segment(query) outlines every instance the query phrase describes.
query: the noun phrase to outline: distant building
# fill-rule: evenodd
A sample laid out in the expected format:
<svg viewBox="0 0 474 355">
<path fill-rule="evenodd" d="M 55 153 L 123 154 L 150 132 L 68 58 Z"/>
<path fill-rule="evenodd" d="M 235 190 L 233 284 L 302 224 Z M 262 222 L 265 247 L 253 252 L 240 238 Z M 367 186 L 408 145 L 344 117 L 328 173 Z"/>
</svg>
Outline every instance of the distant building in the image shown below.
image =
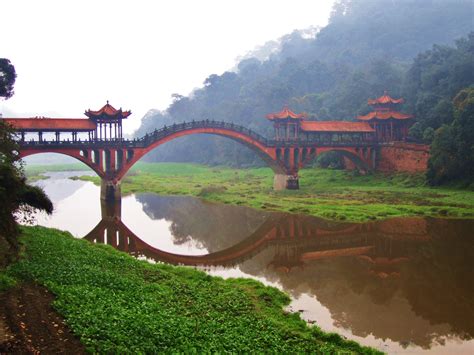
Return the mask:
<svg viewBox="0 0 474 355">
<path fill-rule="evenodd" d="M 357 116 L 358 122 L 338 121 L 309 121 L 305 113 L 296 114 L 286 106 L 280 112 L 268 114 L 266 118 L 273 122 L 275 133 L 275 139 L 278 141 L 302 141 L 328 143 L 349 143 L 366 142 L 370 141 L 377 142 L 385 142 L 402 141 L 406 140 L 410 126 L 415 122 L 412 115 L 402 113 L 398 111 L 398 105 L 404 102 L 403 98 L 397 99 L 393 99 L 385 91 L 384 95 L 376 99 L 369 99 L 368 104 L 373 107 L 373 111 L 365 115 Z"/>
<path fill-rule="evenodd" d="M 275 129 L 275 139 L 278 141 L 290 141 L 294 140 L 316 142 L 327 143 L 336 142 L 340 143 L 345 142 L 350 143 L 374 140 L 375 129 L 371 127 L 368 123 L 364 122 L 330 121 L 309 121 L 304 119 L 308 117 L 305 113 L 299 114 L 292 112 L 286 105 L 281 112 L 269 114 L 265 117 L 272 121 Z"/>
<path fill-rule="evenodd" d="M 398 141 L 402 141 L 406 140 L 410 126 L 414 123 L 414 117 L 411 115 L 402 113 L 397 110 L 399 105 L 404 102 L 404 98 L 396 99 L 391 98 L 385 91 L 383 96 L 376 99 L 369 99 L 368 104 L 373 107 L 373 111 L 365 115 L 358 116 L 357 119 L 361 121 L 369 123 L 371 127 L 375 129 L 376 138 L 378 142 Z"/>
</svg>

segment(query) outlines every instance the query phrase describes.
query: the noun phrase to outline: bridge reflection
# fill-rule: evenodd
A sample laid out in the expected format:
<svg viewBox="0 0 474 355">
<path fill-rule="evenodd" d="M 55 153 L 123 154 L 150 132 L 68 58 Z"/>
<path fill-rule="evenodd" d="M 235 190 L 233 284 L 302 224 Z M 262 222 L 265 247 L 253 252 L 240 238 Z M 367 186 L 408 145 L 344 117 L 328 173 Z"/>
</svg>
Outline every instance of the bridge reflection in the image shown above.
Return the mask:
<svg viewBox="0 0 474 355">
<path fill-rule="evenodd" d="M 273 250 L 273 256 L 267 266 L 278 271 L 288 272 L 295 268 L 304 268 L 305 264 L 315 260 L 348 256 L 356 256 L 367 265 L 370 272 L 380 277 L 399 276 L 399 265 L 409 258 L 409 249 L 429 239 L 425 221 L 421 219 L 412 219 L 409 224 L 405 218 L 402 225 L 395 220 L 365 224 L 347 223 L 334 225 L 321 223 L 319 219 L 310 216 L 279 213 L 271 213 L 258 228 L 244 239 L 227 248 L 204 255 L 184 255 L 161 250 L 148 244 L 140 238 L 124 224 L 121 218 L 121 201 L 113 204 L 101 202 L 102 219 L 93 230 L 83 238 L 92 242 L 106 244 L 137 257 L 142 257 L 159 262 L 164 262 L 177 265 L 208 266 L 234 266 L 250 259 L 265 249 Z"/>
</svg>

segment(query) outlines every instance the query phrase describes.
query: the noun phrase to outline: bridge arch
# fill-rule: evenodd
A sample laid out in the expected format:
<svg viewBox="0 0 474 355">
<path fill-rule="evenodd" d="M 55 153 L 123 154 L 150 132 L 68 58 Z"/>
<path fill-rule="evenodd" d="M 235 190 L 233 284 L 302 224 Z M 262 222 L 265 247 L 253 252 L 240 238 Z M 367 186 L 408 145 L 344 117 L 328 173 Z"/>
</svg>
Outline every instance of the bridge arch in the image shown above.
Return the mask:
<svg viewBox="0 0 474 355">
<path fill-rule="evenodd" d="M 283 164 L 277 159 L 275 149 L 267 145 L 266 139 L 256 133 L 241 126 L 225 122 L 204 121 L 184 123 L 163 128 L 159 130 L 146 135 L 137 141 L 137 147 L 132 158 L 124 166 L 122 170 L 115 178 L 120 181 L 128 171 L 137 161 L 156 148 L 172 140 L 182 137 L 197 134 L 210 134 L 225 137 L 233 140 L 249 148 L 253 151 L 277 174 L 285 174 L 286 170 Z"/>
<path fill-rule="evenodd" d="M 316 158 L 323 154 L 331 152 L 335 152 L 342 157 L 346 158 L 350 161 L 361 171 L 368 172 L 372 170 L 372 167 L 370 163 L 370 151 L 364 151 L 365 148 L 360 148 L 360 151 L 358 148 L 332 147 L 323 147 L 315 149 L 315 150 L 312 156 Z"/>
<path fill-rule="evenodd" d="M 68 157 L 73 158 L 86 165 L 100 177 L 103 178 L 104 176 L 103 172 L 100 169 L 98 165 L 94 163 L 88 158 L 87 154 L 84 154 L 85 150 L 84 151 L 80 150 L 74 151 L 69 149 L 65 150 L 59 150 L 55 148 L 38 150 L 34 149 L 22 148 L 20 151 L 20 158 L 24 158 L 35 155 L 51 153 L 49 154 L 57 154 L 64 155 Z"/>
</svg>

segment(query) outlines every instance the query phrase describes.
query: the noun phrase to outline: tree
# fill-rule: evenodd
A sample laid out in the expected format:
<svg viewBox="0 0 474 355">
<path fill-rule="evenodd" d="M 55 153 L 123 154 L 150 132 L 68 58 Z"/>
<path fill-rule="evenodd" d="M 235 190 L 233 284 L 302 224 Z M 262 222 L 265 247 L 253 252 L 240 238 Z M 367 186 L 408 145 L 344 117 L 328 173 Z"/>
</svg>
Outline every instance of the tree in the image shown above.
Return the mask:
<svg viewBox="0 0 474 355">
<path fill-rule="evenodd" d="M 450 125 L 444 125 L 437 130 L 436 130 L 430 152 L 430 158 L 428 162 L 428 167 L 427 178 L 431 185 L 439 185 L 456 179 L 462 167 L 458 163 L 458 158 L 459 154 L 456 142 L 456 130 Z"/>
<path fill-rule="evenodd" d="M 453 101 L 454 107 L 454 120 L 451 124 L 441 126 L 435 133 L 432 145 L 427 176 L 430 183 L 435 185 L 445 183 L 451 181 L 462 181 L 471 185 L 474 181 L 474 87 L 470 87 L 462 90 L 456 95 Z"/>
<path fill-rule="evenodd" d="M 9 99 L 14 93 L 13 88 L 16 77 L 15 67 L 11 64 L 10 60 L 4 58 L 0 58 L 0 98 Z"/>
<path fill-rule="evenodd" d="M 33 186 L 27 184 L 23 169 L 22 163 L 19 157 L 18 145 L 14 139 L 15 135 L 13 129 L 5 123 L 0 120 L 0 230 L 0 250 L 2 250 L 0 257 L 0 267 L 5 266 L 17 252 L 18 248 L 17 238 L 19 230 L 15 216 L 21 211 L 26 219 L 31 218 L 31 213 L 36 209 L 43 210 L 50 214 L 52 213 L 53 207 L 52 203 L 41 188 Z M 7 99 L 13 94 L 13 88 L 16 76 L 14 67 L 8 59 L 0 59 L 0 97 Z"/>
<path fill-rule="evenodd" d="M 474 180 L 474 86 L 461 90 L 453 100 L 455 109 L 455 120 L 453 124 L 456 127 L 458 134 L 456 138 L 458 145 L 459 157 L 458 157 L 463 167 L 461 177 L 472 183 Z"/>
<path fill-rule="evenodd" d="M 458 39 L 455 43 L 457 47 L 434 45 L 432 49 L 422 53 L 417 56 L 407 74 L 405 91 L 404 96 L 408 98 L 419 124 L 421 132 L 430 127 L 436 130 L 444 124 L 450 125 L 454 119 L 453 97 L 461 90 L 474 84 L 474 31 L 464 38 Z"/>
</svg>

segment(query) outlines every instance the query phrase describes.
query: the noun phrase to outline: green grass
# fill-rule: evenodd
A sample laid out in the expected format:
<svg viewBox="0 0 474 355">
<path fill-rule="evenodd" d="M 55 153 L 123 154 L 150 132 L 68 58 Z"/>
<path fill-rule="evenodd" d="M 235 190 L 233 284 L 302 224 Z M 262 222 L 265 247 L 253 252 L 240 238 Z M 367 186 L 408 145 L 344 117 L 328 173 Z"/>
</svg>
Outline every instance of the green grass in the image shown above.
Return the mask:
<svg viewBox="0 0 474 355">
<path fill-rule="evenodd" d="M 122 192 L 126 194 L 144 192 L 153 192 L 166 195 L 188 195 L 201 197 L 207 200 L 237 205 L 244 205 L 259 209 L 275 211 L 283 211 L 308 214 L 329 219 L 355 221 L 359 222 L 392 217 L 415 216 L 449 217 L 458 218 L 474 218 L 474 191 L 446 187 L 434 188 L 427 186 L 423 175 L 398 174 L 390 176 L 379 174 L 360 176 L 347 171 L 324 169 L 304 169 L 300 171 L 300 190 L 273 191 L 273 172 L 267 168 L 243 169 L 233 169 L 225 167 L 214 168 L 200 165 L 165 163 L 138 163 L 122 181 Z M 99 183 L 98 177 L 83 177 L 82 179 Z"/>
<path fill-rule="evenodd" d="M 46 287 L 55 294 L 54 308 L 64 317 L 67 324 L 90 352 L 107 353 L 216 352 L 326 353 L 377 353 L 373 349 L 362 347 L 352 341 L 343 340 L 339 335 L 325 333 L 316 327 L 309 327 L 298 315 L 284 312 L 282 307 L 289 303 L 289 297 L 280 291 L 249 279 L 224 279 L 210 276 L 202 272 L 188 268 L 149 263 L 137 260 L 106 245 L 95 245 L 83 240 L 74 239 L 69 233 L 40 227 L 23 227 L 22 241 L 24 248 L 21 259 L 7 269 L 8 278 L 14 277 L 23 282 L 36 282 Z"/>
<path fill-rule="evenodd" d="M 4 291 L 16 285 L 16 281 L 15 278 L 12 277 L 7 274 L 4 270 L 0 270 L 0 292 L 3 291 Z"/>
</svg>

